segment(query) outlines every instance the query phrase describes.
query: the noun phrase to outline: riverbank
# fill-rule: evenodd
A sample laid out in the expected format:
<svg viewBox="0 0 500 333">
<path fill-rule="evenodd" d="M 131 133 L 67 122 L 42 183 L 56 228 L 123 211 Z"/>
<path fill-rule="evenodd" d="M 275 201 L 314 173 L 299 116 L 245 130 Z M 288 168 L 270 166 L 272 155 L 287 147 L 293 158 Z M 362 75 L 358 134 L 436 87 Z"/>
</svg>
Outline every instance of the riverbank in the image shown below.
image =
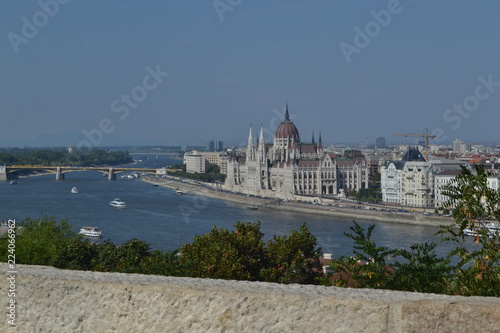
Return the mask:
<svg viewBox="0 0 500 333">
<path fill-rule="evenodd" d="M 150 176 L 140 177 L 144 181 L 156 185 L 178 190 L 183 193 L 188 194 L 196 194 L 246 205 L 250 209 L 274 209 L 299 212 L 301 213 L 335 217 L 359 221 L 400 223 L 429 226 L 451 225 L 455 222 L 452 217 L 424 215 L 420 212 L 413 212 L 383 211 L 379 209 L 366 209 L 366 205 L 359 204 L 351 202 L 334 205 L 335 204 L 320 204 L 293 202 L 267 198 L 261 198 L 237 193 L 233 193 L 210 187 L 206 184 L 183 180 L 173 177 L 162 179 Z"/>
</svg>

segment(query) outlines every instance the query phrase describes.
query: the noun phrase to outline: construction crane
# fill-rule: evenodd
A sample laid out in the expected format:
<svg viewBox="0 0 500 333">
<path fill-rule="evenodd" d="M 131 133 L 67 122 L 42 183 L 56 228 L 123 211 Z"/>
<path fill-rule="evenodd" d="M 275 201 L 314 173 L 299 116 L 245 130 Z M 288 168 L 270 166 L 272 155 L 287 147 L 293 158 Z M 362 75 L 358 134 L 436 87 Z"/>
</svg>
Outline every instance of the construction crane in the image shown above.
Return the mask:
<svg viewBox="0 0 500 333">
<path fill-rule="evenodd" d="M 429 138 L 431 138 L 431 139 L 436 137 L 436 135 L 429 135 L 429 133 L 428 129 L 426 129 L 424 134 L 403 134 L 397 133 L 392 135 L 398 136 L 413 137 L 423 137 L 425 141 L 424 150 L 424 155 L 426 160 L 428 160 L 429 154 Z"/>
</svg>

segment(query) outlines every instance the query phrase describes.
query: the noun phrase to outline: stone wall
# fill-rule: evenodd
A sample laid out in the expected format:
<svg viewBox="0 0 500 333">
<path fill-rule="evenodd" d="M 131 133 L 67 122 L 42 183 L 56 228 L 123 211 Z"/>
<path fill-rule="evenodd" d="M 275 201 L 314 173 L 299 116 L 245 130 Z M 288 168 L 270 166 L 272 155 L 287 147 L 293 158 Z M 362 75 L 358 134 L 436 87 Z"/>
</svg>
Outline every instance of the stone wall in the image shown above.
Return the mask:
<svg viewBox="0 0 500 333">
<path fill-rule="evenodd" d="M 439 295 L 342 288 L 184 278 L 62 270 L 50 267 L 18 265 L 15 284 L 16 302 L 16 327 L 8 325 L 8 282 L 4 277 L 1 286 L 4 312 L 0 322 L 0 332 L 199 332 L 418 332 L 500 332 L 500 298 L 454 297 Z M 8 269 L 6 264 L 0 264 L 5 276 Z"/>
</svg>

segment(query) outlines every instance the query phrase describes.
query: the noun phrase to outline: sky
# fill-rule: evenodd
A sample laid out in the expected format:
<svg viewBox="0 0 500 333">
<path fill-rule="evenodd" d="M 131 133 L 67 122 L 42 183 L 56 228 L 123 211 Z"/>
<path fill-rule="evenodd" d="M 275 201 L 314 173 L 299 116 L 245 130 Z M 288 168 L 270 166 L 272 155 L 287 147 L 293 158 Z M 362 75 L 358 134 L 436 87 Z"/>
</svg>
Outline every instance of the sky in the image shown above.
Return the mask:
<svg viewBox="0 0 500 333">
<path fill-rule="evenodd" d="M 388 143 L 407 142 L 393 133 L 421 134 L 427 129 L 436 136 L 430 143 L 450 143 L 457 138 L 474 143 L 500 143 L 499 118 L 500 112 L 500 2 L 496 0 L 471 1 L 459 0 L 310 1 L 190 0 L 39 0 L 5 0 L 0 5 L 0 146 L 64 146 L 93 147 L 109 145 L 204 145 L 210 140 L 222 140 L 225 144 L 245 145 L 251 125 L 255 139 L 262 125 L 267 143 L 282 120 L 286 103 L 303 142 L 310 142 L 313 132 L 317 140 L 320 131 L 325 145 L 374 143 L 377 137 L 385 137 Z"/>
</svg>

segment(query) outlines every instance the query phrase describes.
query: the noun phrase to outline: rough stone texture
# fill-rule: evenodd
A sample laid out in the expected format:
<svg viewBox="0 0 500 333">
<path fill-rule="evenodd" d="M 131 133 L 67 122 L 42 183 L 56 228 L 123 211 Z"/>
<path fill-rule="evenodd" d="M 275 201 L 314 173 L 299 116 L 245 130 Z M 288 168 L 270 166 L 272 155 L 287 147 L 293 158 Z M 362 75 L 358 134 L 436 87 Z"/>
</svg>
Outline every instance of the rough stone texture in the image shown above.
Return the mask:
<svg viewBox="0 0 500 333">
<path fill-rule="evenodd" d="M 0 324 L 0 332 L 274 332 L 500 332 L 500 298 L 463 297 L 371 290 L 310 286 L 153 276 L 145 275 L 59 270 L 51 267 L 18 265 L 16 285 L 17 315 L 17 327 L 9 326 L 6 309 Z M 0 288 L 2 295 L 7 295 L 8 284 L 5 278 Z M 0 264 L 3 271 L 8 272 L 7 264 Z M 5 310 L 8 300 L 3 302 Z"/>
</svg>

